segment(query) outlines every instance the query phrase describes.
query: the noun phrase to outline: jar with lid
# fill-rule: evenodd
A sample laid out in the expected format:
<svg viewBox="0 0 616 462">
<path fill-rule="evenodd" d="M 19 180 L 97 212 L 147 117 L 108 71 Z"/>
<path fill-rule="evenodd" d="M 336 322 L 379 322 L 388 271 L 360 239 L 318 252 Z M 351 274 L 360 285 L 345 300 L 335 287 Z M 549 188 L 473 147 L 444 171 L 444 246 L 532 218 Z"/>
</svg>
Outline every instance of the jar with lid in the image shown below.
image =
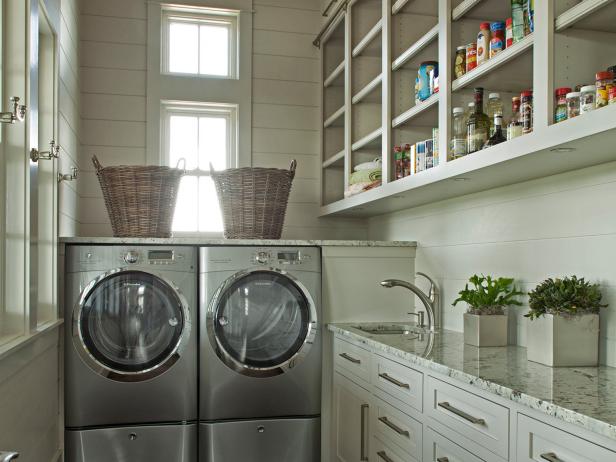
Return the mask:
<svg viewBox="0 0 616 462">
<path fill-rule="evenodd" d="M 580 114 L 584 114 L 593 111 L 595 108 L 596 86 L 592 85 L 588 85 L 581 88 L 580 103 Z"/>
<path fill-rule="evenodd" d="M 491 60 L 494 56 L 505 49 L 505 23 L 501 22 L 493 22 L 490 26 L 491 37 L 489 47 L 489 56 Z"/>
<path fill-rule="evenodd" d="M 596 73 L 596 95 L 595 106 L 598 108 L 603 107 L 607 105 L 609 100 L 609 93 L 610 89 L 614 86 L 614 73 L 610 71 L 605 71 Z"/>
<path fill-rule="evenodd" d="M 566 95 L 567 113 L 567 119 L 570 119 L 576 117 L 580 114 L 580 100 L 581 92 L 571 92 Z"/>
<path fill-rule="evenodd" d="M 451 159 L 457 159 L 466 155 L 467 153 L 466 134 L 466 118 L 464 108 L 460 107 L 455 107 L 453 110 L 452 137 L 450 151 L 451 149 Z"/>
<path fill-rule="evenodd" d="M 609 104 L 612 105 L 612 104 L 616 104 L 616 86 L 614 86 L 610 89 L 609 98 Z"/>
<path fill-rule="evenodd" d="M 480 26 L 480 30 L 477 37 L 476 54 L 477 52 L 477 64 L 478 66 L 488 61 L 489 57 L 489 50 L 491 34 L 490 31 L 490 22 L 483 22 Z"/>
<path fill-rule="evenodd" d="M 462 77 L 466 72 L 466 46 L 459 46 L 456 50 L 456 55 L 454 65 L 454 74 L 456 79 Z"/>
<path fill-rule="evenodd" d="M 525 134 L 531 133 L 533 130 L 533 90 L 527 90 L 521 93 L 521 107 L 522 129 L 522 133 Z"/>
<path fill-rule="evenodd" d="M 566 95 L 571 92 L 571 88 L 567 87 L 563 87 L 555 89 L 555 111 L 554 122 L 557 123 L 567 120 L 567 99 Z"/>
<path fill-rule="evenodd" d="M 489 93 L 487 108 L 487 114 L 490 120 L 490 136 L 494 135 L 495 127 L 494 122 L 496 114 L 497 115 L 503 116 L 504 110 L 504 106 L 499 93 Z"/>
</svg>

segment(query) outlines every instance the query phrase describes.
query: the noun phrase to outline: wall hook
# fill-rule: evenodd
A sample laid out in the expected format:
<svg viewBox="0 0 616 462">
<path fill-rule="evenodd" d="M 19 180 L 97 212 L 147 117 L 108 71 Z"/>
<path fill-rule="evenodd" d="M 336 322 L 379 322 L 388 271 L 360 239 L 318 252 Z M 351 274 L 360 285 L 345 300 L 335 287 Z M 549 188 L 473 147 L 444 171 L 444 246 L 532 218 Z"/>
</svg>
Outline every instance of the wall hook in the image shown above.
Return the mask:
<svg viewBox="0 0 616 462">
<path fill-rule="evenodd" d="M 9 99 L 13 106 L 12 112 L 0 112 L 0 122 L 13 124 L 17 121 L 22 122 L 25 118 L 27 110 L 27 106 L 19 104 L 21 98 L 14 96 Z"/>
<path fill-rule="evenodd" d="M 77 179 L 78 175 L 78 171 L 77 167 L 72 167 L 70 168 L 71 172 L 70 174 L 66 174 L 58 173 L 58 183 L 62 182 L 63 181 L 72 181 Z"/>
<path fill-rule="evenodd" d="M 30 154 L 30 158 L 33 162 L 37 162 L 42 159 L 47 160 L 58 159 L 60 150 L 60 145 L 56 144 L 54 140 L 51 140 L 49 146 L 50 144 L 50 151 L 45 151 L 39 152 L 36 148 L 32 148 Z"/>
</svg>

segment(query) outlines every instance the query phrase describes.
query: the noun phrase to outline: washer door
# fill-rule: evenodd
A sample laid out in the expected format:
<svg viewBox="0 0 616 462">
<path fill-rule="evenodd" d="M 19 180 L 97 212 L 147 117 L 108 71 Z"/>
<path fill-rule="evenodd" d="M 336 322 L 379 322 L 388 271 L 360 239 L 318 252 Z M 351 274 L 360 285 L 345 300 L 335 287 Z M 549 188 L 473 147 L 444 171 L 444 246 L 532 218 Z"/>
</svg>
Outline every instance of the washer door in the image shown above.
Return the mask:
<svg viewBox="0 0 616 462">
<path fill-rule="evenodd" d="M 208 331 L 211 342 L 221 360 L 232 369 L 242 374 L 257 377 L 266 377 L 284 373 L 288 369 L 295 367 L 308 352 L 314 341 L 317 321 L 315 305 L 309 293 L 303 285 L 290 275 L 277 270 L 262 270 L 257 270 L 241 272 L 228 279 L 217 291 L 213 298 L 208 311 Z"/>
<path fill-rule="evenodd" d="M 96 372 L 114 380 L 132 382 L 150 379 L 163 373 L 178 360 L 190 333 L 190 318 L 185 299 L 174 285 L 158 276 L 145 272 L 119 269 L 105 274 L 90 283 L 83 293 L 79 303 L 73 314 L 73 335 L 74 345 L 84 361 Z"/>
</svg>

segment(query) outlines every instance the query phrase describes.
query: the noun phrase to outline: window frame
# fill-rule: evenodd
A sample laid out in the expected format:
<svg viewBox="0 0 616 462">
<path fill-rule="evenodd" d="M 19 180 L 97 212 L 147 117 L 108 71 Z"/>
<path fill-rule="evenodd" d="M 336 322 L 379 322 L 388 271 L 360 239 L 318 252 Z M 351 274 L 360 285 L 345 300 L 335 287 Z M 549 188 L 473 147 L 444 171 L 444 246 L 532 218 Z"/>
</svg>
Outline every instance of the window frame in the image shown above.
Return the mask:
<svg viewBox="0 0 616 462">
<path fill-rule="evenodd" d="M 233 10 L 225 10 L 213 8 L 192 8 L 174 5 L 163 5 L 161 15 L 161 73 L 166 75 L 179 76 L 191 76 L 200 78 L 219 79 L 238 79 L 239 57 L 238 45 L 239 41 L 239 11 Z M 222 75 L 182 72 L 173 72 L 169 70 L 170 51 L 169 46 L 170 35 L 169 30 L 172 22 L 184 22 L 188 24 L 203 25 L 209 24 L 216 25 L 226 25 L 229 32 L 229 46 L 228 55 L 229 71 L 227 75 Z M 201 63 L 199 54 L 199 68 Z M 197 46 L 200 47 L 200 39 Z"/>
</svg>

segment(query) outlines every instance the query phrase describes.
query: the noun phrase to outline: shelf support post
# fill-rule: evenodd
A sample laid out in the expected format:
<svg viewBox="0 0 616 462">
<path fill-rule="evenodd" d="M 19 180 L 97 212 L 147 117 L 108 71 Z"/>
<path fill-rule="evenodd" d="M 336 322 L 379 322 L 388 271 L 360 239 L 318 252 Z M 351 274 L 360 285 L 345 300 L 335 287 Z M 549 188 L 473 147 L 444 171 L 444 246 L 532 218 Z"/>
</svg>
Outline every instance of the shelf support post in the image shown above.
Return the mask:
<svg viewBox="0 0 616 462">
<path fill-rule="evenodd" d="M 451 0 L 438 0 L 438 15 L 439 27 L 438 40 L 439 74 L 439 91 L 438 124 L 439 132 L 438 136 L 439 152 L 439 164 L 446 163 L 449 159 L 449 141 L 451 137 L 452 92 L 452 85 L 451 60 L 452 56 L 451 47 L 452 9 L 451 4 Z"/>
<path fill-rule="evenodd" d="M 553 121 L 553 111 L 554 103 L 553 99 L 554 81 L 554 42 L 555 24 L 554 1 L 535 1 L 534 21 L 533 68 L 533 92 L 534 114 L 534 131 L 544 131 Z"/>
<path fill-rule="evenodd" d="M 382 141 L 381 145 L 382 167 L 382 183 L 385 184 L 392 180 L 392 157 L 390 153 L 392 148 L 392 67 L 391 35 L 392 21 L 392 0 L 382 0 L 382 31 L 381 35 L 382 41 L 382 79 L 381 83 L 382 95 L 382 102 L 381 106 L 382 110 Z"/>
<path fill-rule="evenodd" d="M 344 161 L 344 179 L 343 181 L 344 191 L 348 190 L 350 177 L 352 170 L 352 125 L 353 121 L 352 112 L 352 30 L 353 5 L 349 5 L 346 12 L 344 28 L 344 60 L 345 64 L 344 73 L 344 102 L 345 108 L 344 121 L 344 148 L 345 152 Z"/>
</svg>

